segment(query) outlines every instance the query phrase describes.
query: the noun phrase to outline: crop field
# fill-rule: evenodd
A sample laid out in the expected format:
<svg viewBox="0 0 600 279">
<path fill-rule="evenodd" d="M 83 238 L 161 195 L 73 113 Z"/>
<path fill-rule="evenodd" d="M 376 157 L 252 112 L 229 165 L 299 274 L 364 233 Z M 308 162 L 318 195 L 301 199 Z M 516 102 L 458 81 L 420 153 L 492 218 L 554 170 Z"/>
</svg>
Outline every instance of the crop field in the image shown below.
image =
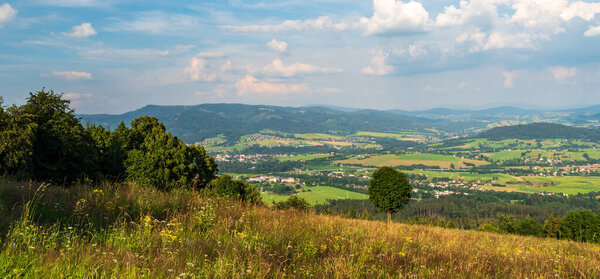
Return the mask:
<svg viewBox="0 0 600 279">
<path fill-rule="evenodd" d="M 487 189 L 501 191 L 514 191 L 532 193 L 546 192 L 570 194 L 585 193 L 596 191 L 600 191 L 600 177 L 569 176 L 571 177 L 520 177 L 521 181 L 517 181 L 516 184 L 507 184 L 506 187 L 484 187 Z"/>
<path fill-rule="evenodd" d="M 457 168 L 464 168 L 468 166 L 465 163 L 475 164 L 476 166 L 488 164 L 488 162 L 478 160 L 464 159 L 448 155 L 430 154 L 421 154 L 413 153 L 415 154 L 393 155 L 395 154 L 377 155 L 363 158 L 356 156 L 345 160 L 335 161 L 339 164 L 351 164 L 367 166 L 374 166 L 378 167 L 385 166 L 399 166 L 422 165 L 434 167 L 449 168 L 453 165 Z"/>
<path fill-rule="evenodd" d="M 333 156 L 329 154 L 309 154 L 307 155 L 285 156 L 278 157 L 279 162 L 280 161 L 307 161 L 311 160 L 325 158 Z"/>
<path fill-rule="evenodd" d="M 368 195 L 333 187 L 327 186 L 314 186 L 312 187 L 303 187 L 303 189 L 311 191 L 297 193 L 296 195 L 305 199 L 313 205 L 316 204 L 324 204 L 327 199 L 368 199 Z M 262 195 L 264 203 L 271 204 L 273 200 L 276 202 L 288 199 L 291 196 L 287 195 L 277 195 L 263 192 Z"/>
<path fill-rule="evenodd" d="M 333 135 L 322 133 L 307 133 L 303 134 L 294 134 L 294 137 L 301 139 L 312 140 L 341 140 L 346 139 L 342 136 Z"/>
<path fill-rule="evenodd" d="M 600 149 L 589 149 L 582 149 L 582 151 L 568 151 L 560 150 L 556 151 L 550 150 L 505 150 L 497 152 L 484 154 L 492 160 L 495 161 L 502 161 L 523 158 L 537 159 L 538 158 L 555 159 L 559 159 L 565 161 L 581 161 L 585 160 L 584 154 L 588 154 L 589 158 L 594 159 L 600 159 Z"/>
<path fill-rule="evenodd" d="M 398 140 L 413 141 L 421 141 L 425 140 L 421 136 L 416 134 L 396 133 L 371 132 L 360 131 L 355 134 L 357 136 L 368 136 L 372 137 L 389 138 Z"/>
</svg>

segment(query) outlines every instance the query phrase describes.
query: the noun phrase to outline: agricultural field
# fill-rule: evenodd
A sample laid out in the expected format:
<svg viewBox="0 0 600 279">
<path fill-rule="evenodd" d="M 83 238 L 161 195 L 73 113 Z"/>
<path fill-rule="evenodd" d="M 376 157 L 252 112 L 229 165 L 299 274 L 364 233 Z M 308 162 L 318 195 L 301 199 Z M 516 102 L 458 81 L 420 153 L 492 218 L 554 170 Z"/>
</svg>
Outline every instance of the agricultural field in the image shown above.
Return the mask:
<svg viewBox="0 0 600 279">
<path fill-rule="evenodd" d="M 285 156 L 281 156 L 277 158 L 280 161 L 307 161 L 317 159 L 327 158 L 333 156 L 330 154 L 306 154 L 308 155 L 303 155 Z"/>
<path fill-rule="evenodd" d="M 425 140 L 425 139 L 422 134 L 406 133 L 391 133 L 373 132 L 369 132 L 361 131 L 354 134 L 357 136 L 367 136 L 372 137 L 389 138 L 398 140 L 411 141 L 416 141 L 421 142 Z"/>
<path fill-rule="evenodd" d="M 421 154 L 415 153 L 411 154 L 398 155 L 392 154 L 360 156 L 355 156 L 349 159 L 336 161 L 335 164 L 347 164 L 367 166 L 374 166 L 378 167 L 385 166 L 402 166 L 421 165 L 445 168 L 450 169 L 453 164 L 455 168 L 467 168 L 469 163 L 470 164 L 477 166 L 489 164 L 488 162 L 470 159 L 465 159 L 449 155 L 431 154 Z"/>
<path fill-rule="evenodd" d="M 294 195 L 296 195 L 303 198 L 313 205 L 316 204 L 324 204 L 327 199 L 368 199 L 368 195 L 351 191 L 333 187 L 327 186 L 318 186 L 306 187 L 306 186 L 302 188 L 307 192 L 300 192 Z M 277 202 L 289 199 L 289 195 L 276 195 L 271 193 L 263 192 L 261 194 L 265 203 L 270 204 L 274 201 Z"/>
</svg>

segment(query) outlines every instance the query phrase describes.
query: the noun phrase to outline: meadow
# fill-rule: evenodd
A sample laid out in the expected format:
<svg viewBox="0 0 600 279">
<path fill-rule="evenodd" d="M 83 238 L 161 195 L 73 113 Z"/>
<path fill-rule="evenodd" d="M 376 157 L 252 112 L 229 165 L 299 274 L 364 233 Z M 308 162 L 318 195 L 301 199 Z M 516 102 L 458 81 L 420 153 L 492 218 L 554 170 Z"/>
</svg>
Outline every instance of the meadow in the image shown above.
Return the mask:
<svg viewBox="0 0 600 279">
<path fill-rule="evenodd" d="M 196 191 L 182 190 L 163 192 L 130 184 L 104 185 L 96 188 L 77 186 L 67 189 L 49 187 L 38 190 L 37 185 L 14 183 L 0 183 L 4 206 L 10 201 L 12 208 L 24 214 L 1 215 L 2 220 L 10 222 L 10 229 L 2 231 L 0 257 L 0 277 L 5 278 L 319 278 L 482 278 L 593 278 L 600 276 L 600 246 L 588 243 L 421 226 L 348 219 L 327 215 L 319 215 L 291 210 L 282 211 L 232 200 L 207 197 Z M 40 209 L 58 208 L 50 214 Z"/>
<path fill-rule="evenodd" d="M 488 162 L 470 159 L 465 159 L 449 155 L 432 154 L 412 153 L 410 154 L 397 155 L 393 154 L 360 156 L 354 156 L 348 159 L 336 161 L 335 164 L 346 164 L 381 167 L 382 166 L 399 166 L 422 165 L 433 167 L 439 167 L 449 169 L 453 164 L 455 168 L 462 168 L 469 167 L 464 163 L 476 165 L 476 166 L 489 164 Z"/>
<path fill-rule="evenodd" d="M 338 188 L 329 186 L 313 186 L 309 187 L 305 186 L 303 188 L 307 192 L 301 192 L 294 194 L 305 199 L 312 205 L 319 204 L 324 204 L 327 199 L 368 199 L 368 195 L 343 189 Z M 275 202 L 286 200 L 290 195 L 279 195 L 268 193 L 263 192 L 262 195 L 264 203 L 270 204 L 274 201 Z"/>
</svg>

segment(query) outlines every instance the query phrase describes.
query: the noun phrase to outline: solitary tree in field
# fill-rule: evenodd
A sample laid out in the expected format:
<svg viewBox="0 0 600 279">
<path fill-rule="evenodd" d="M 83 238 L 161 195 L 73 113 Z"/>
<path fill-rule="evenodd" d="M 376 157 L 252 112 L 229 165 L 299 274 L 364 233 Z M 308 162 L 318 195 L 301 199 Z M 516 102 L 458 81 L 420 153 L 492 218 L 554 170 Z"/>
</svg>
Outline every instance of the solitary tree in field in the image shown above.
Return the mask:
<svg viewBox="0 0 600 279">
<path fill-rule="evenodd" d="M 409 202 L 412 188 L 405 174 L 397 170 L 390 167 L 381 167 L 373 173 L 369 188 L 369 198 L 378 209 L 386 211 L 388 223 L 391 223 L 391 213 L 398 211 L 406 204 Z"/>
</svg>

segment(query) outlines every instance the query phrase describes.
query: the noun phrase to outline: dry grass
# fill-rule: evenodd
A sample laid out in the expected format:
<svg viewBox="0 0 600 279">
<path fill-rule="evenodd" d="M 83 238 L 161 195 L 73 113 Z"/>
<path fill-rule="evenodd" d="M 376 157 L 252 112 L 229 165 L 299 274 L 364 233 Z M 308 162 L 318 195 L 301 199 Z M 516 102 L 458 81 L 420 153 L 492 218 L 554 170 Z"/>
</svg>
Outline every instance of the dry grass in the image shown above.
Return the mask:
<svg viewBox="0 0 600 279">
<path fill-rule="evenodd" d="M 89 198 L 87 207 L 79 207 L 77 214 L 100 214 L 108 218 L 101 226 L 91 225 L 84 219 L 68 219 L 52 224 L 34 222 L 35 218 L 23 218 L 14 220 L 12 229 L 4 239 L 0 259 L 0 277 L 49 278 L 73 277 L 80 278 L 114 277 L 123 278 L 161 277 L 172 278 L 310 278 L 420 278 L 597 278 L 600 274 L 600 246 L 583 243 L 413 225 L 393 224 L 388 227 L 385 223 L 290 211 L 280 211 L 233 201 L 203 197 L 198 192 L 186 191 L 164 193 L 129 185 L 118 187 L 106 186 L 95 191 L 82 187 L 77 190 L 79 195 Z M 57 189 L 48 189 L 46 195 L 50 196 Z"/>
</svg>

